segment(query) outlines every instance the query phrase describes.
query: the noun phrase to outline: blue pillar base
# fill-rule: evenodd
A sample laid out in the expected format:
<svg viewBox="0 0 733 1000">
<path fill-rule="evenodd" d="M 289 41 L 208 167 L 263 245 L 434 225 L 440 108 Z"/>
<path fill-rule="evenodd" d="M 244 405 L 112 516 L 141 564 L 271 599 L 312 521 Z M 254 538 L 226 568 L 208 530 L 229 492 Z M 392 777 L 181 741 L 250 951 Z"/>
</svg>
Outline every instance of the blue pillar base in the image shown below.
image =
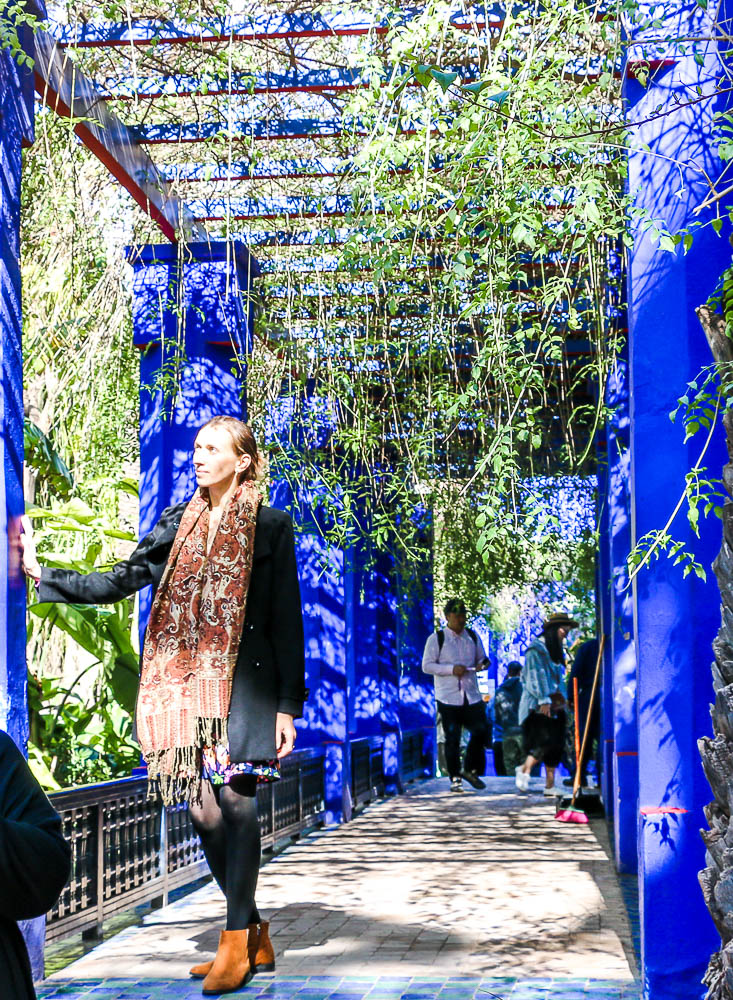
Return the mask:
<svg viewBox="0 0 733 1000">
<path fill-rule="evenodd" d="M 402 794 L 403 789 L 401 776 L 402 766 L 402 739 L 400 731 L 385 732 L 383 747 L 383 769 L 385 780 L 385 790 L 388 795 Z"/>
<path fill-rule="evenodd" d="M 698 883 L 701 818 L 693 813 L 671 813 L 661 812 L 640 816 L 639 848 L 640 910 L 642 949 L 644 959 L 643 1000 L 702 1000 L 706 992 L 701 983 L 709 957 L 719 944 Z"/>
<path fill-rule="evenodd" d="M 348 744 L 330 743 L 325 746 L 324 782 L 325 823 L 330 824 L 349 822 L 352 816 L 353 806 L 351 795 L 351 787 L 350 748 Z"/>
<path fill-rule="evenodd" d="M 614 833 L 614 847 L 617 870 L 622 873 L 632 874 L 637 872 L 637 862 L 636 839 L 638 808 L 638 753 L 630 754 L 619 753 L 615 759 L 615 775 L 616 801 L 614 809 L 615 824 Z"/>
</svg>

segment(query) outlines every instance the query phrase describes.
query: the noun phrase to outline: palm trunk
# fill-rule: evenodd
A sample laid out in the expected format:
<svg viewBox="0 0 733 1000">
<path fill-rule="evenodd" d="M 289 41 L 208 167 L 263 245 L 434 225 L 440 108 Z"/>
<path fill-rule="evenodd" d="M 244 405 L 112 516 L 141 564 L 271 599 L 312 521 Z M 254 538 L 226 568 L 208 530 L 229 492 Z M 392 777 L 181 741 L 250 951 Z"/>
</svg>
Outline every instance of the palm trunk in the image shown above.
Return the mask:
<svg viewBox="0 0 733 1000">
<path fill-rule="evenodd" d="M 701 832 L 706 848 L 706 867 L 699 876 L 706 904 L 721 936 L 721 948 L 711 958 L 704 980 L 708 989 L 707 1000 L 733 1000 L 733 825 L 731 818 L 733 811 L 733 502 L 728 498 L 723 509 L 723 535 L 721 549 L 713 565 L 721 595 L 721 626 L 713 643 L 714 660 L 712 666 L 715 701 L 711 709 L 714 738 L 704 737 L 698 743 L 705 773 L 715 798 L 705 807 L 705 814 L 709 829 Z M 696 311 L 715 359 L 721 370 L 721 392 L 729 397 L 733 388 L 733 343 L 726 334 L 726 320 L 705 305 Z M 728 495 L 733 497 L 733 413 L 727 411 L 723 419 L 729 459 L 723 470 L 723 478 Z"/>
</svg>

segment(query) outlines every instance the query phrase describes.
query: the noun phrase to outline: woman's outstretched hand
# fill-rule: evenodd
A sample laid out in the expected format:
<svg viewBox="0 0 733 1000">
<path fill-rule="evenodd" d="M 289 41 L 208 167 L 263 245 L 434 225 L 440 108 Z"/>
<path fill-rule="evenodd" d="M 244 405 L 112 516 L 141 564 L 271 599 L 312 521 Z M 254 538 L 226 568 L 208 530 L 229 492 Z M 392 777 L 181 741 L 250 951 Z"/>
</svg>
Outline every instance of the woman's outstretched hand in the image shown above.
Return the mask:
<svg viewBox="0 0 733 1000">
<path fill-rule="evenodd" d="M 277 758 L 281 759 L 291 753 L 294 748 L 296 732 L 292 715 L 278 712 L 276 716 L 276 736 L 275 741 L 277 749 Z"/>
<path fill-rule="evenodd" d="M 21 528 L 20 541 L 22 552 L 22 567 L 25 575 L 37 581 L 41 578 L 41 567 L 37 558 L 36 549 L 31 522 L 27 515 L 21 515 Z"/>
</svg>

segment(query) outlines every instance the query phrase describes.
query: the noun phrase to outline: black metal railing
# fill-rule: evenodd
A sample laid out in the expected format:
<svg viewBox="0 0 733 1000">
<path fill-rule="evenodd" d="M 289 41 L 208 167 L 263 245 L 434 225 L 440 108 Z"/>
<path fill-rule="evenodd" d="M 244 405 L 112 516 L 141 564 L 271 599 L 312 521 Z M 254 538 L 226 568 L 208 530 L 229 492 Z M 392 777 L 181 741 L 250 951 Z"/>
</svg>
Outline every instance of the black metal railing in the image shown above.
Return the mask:
<svg viewBox="0 0 733 1000">
<path fill-rule="evenodd" d="M 383 739 L 380 735 L 366 738 L 351 741 L 351 785 L 352 801 L 355 806 L 385 795 L 385 783 L 383 753 Z"/>
<path fill-rule="evenodd" d="M 403 732 L 402 736 L 401 775 L 403 782 L 407 782 L 426 777 L 433 776 L 433 759 L 430 741 L 426 745 L 426 740 L 431 741 L 434 735 L 434 730 L 417 729 Z"/>
<path fill-rule="evenodd" d="M 210 873 L 200 845 L 191 823 L 186 805 L 178 804 L 164 809 L 159 801 L 148 798 L 146 778 L 127 778 L 51 794 L 50 799 L 62 818 L 64 833 L 72 848 L 72 877 L 47 919 L 47 940 L 54 940 L 77 932 L 100 933 L 103 920 L 117 912 L 151 900 L 165 906 L 170 891 L 193 882 Z M 258 786 L 257 797 L 263 848 L 271 847 L 276 841 L 321 822 L 324 814 L 323 751 L 316 749 L 295 752 L 282 763 L 282 780 Z"/>
<path fill-rule="evenodd" d="M 61 791 L 49 797 L 62 818 L 64 833 L 72 848 L 72 877 L 47 919 L 47 941 L 55 940 L 75 933 L 100 934 L 103 921 L 119 911 L 147 902 L 166 905 L 169 893 L 210 873 L 184 803 L 164 808 L 158 800 L 148 798 L 146 778 L 134 777 Z M 257 786 L 258 811 L 263 849 L 271 848 L 277 841 L 321 823 L 325 815 L 324 749 L 316 748 L 294 752 L 281 764 L 281 780 Z M 351 793 L 355 806 L 385 795 L 383 737 L 375 736 L 351 742 Z M 426 730 L 403 732 L 401 778 L 404 783 L 431 774 L 430 764 L 424 753 Z"/>
</svg>

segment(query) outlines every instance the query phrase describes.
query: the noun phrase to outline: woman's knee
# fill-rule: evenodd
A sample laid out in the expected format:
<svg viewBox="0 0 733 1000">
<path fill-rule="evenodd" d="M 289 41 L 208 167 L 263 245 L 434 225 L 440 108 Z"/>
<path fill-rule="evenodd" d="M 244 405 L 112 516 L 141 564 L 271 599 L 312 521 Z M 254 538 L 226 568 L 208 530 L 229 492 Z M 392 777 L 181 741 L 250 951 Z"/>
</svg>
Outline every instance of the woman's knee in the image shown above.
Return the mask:
<svg viewBox="0 0 733 1000">
<path fill-rule="evenodd" d="M 244 781 L 240 779 L 222 787 L 219 796 L 220 809 L 225 822 L 240 822 L 250 820 L 257 821 L 256 798 L 256 780 Z"/>
<path fill-rule="evenodd" d="M 201 803 L 189 803 L 189 813 L 193 827 L 199 835 L 205 835 L 214 831 L 222 825 L 222 813 L 218 804 L 214 801 L 203 806 Z"/>
</svg>

